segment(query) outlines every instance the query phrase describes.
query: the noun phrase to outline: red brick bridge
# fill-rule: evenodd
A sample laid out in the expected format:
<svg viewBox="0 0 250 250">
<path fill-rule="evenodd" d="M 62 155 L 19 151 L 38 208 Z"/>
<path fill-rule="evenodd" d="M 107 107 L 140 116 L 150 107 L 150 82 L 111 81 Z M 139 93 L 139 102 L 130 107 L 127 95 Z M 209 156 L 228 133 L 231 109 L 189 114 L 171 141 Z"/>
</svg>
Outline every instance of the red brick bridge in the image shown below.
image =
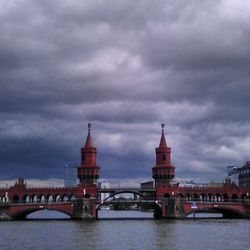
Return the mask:
<svg viewBox="0 0 250 250">
<path fill-rule="evenodd" d="M 111 197 L 105 201 L 105 205 L 117 202 L 112 199 L 115 194 L 126 193 L 135 193 L 138 197 L 130 202 L 141 204 L 151 203 L 151 207 L 154 207 L 154 218 L 186 218 L 190 213 L 197 212 L 218 212 L 227 218 L 250 218 L 250 201 L 249 199 L 250 189 L 237 186 L 228 180 L 221 187 L 208 187 L 204 186 L 184 187 L 172 181 L 175 176 L 175 168 L 171 163 L 171 148 L 167 146 L 164 130 L 164 125 L 162 125 L 162 131 L 159 145 L 156 149 L 156 164 L 152 169 L 154 181 L 154 186 L 150 190 L 129 188 L 125 189 L 110 189 Z M 103 204 L 100 199 L 100 193 L 109 191 L 108 190 L 98 189 L 96 183 L 100 173 L 100 169 L 96 162 L 96 152 L 90 131 L 90 123 L 88 133 L 85 145 L 81 149 L 81 161 L 77 169 L 78 173 L 79 184 L 75 187 L 41 188 L 32 188 L 28 187 L 23 179 L 19 179 L 14 186 L 0 189 L 0 220 L 9 219 L 25 219 L 27 215 L 35 211 L 47 209 L 59 211 L 68 215 L 73 219 L 98 218 L 98 211 Z"/>
</svg>

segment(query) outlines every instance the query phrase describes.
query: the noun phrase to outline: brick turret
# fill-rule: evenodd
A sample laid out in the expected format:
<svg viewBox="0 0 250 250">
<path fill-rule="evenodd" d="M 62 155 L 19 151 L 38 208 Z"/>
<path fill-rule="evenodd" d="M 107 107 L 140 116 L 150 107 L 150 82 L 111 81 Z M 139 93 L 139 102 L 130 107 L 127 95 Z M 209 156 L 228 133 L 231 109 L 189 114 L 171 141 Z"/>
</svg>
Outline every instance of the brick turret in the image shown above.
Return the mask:
<svg viewBox="0 0 250 250">
<path fill-rule="evenodd" d="M 175 175 L 175 168 L 171 163 L 171 148 L 167 146 L 167 143 L 165 137 L 164 128 L 164 124 L 162 124 L 162 130 L 161 137 L 159 145 L 160 146 L 155 149 L 156 155 L 156 164 L 152 169 L 153 173 L 153 177 L 155 180 L 155 184 L 156 188 L 161 186 L 162 185 L 170 184 Z"/>
<path fill-rule="evenodd" d="M 88 133 L 85 145 L 81 150 L 81 162 L 77 169 L 78 176 L 79 180 L 79 184 L 85 188 L 85 187 L 94 186 L 96 187 L 96 182 L 99 177 L 100 169 L 97 165 L 96 162 L 96 156 L 97 152 L 95 147 L 94 146 L 91 134 L 91 125 L 89 122 L 88 127 Z"/>
</svg>

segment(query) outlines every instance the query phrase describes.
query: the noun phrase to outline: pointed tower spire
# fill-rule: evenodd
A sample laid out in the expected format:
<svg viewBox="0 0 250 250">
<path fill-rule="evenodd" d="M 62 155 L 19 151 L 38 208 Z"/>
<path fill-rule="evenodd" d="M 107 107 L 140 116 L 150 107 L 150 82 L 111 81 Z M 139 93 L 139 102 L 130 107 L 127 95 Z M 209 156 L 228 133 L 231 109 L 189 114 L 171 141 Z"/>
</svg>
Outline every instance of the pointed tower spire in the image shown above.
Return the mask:
<svg viewBox="0 0 250 250">
<path fill-rule="evenodd" d="M 97 151 L 95 147 L 94 146 L 91 134 L 91 125 L 92 124 L 88 123 L 88 134 L 86 140 L 85 146 L 81 148 L 81 160 L 80 164 L 77 168 L 79 181 L 81 186 L 87 187 L 88 186 L 95 186 L 96 188 L 96 182 L 99 177 L 100 168 L 97 166 L 96 159 Z"/>
<path fill-rule="evenodd" d="M 174 177 L 175 175 L 175 168 L 171 163 L 171 148 L 167 146 L 166 140 L 165 137 L 164 128 L 165 124 L 161 124 L 162 129 L 161 138 L 160 140 L 159 147 L 155 149 L 156 155 L 156 165 L 152 168 L 153 172 L 153 177 L 155 180 L 155 187 L 157 188 L 165 185 L 169 185 Z"/>
<path fill-rule="evenodd" d="M 90 132 L 91 130 L 91 123 L 88 123 L 88 133 L 85 145 L 85 148 L 93 148 L 94 147 L 92 137 Z"/>
<path fill-rule="evenodd" d="M 165 137 L 164 128 L 165 124 L 163 122 L 161 125 L 162 129 L 161 140 L 160 138 L 159 148 L 166 148 L 167 146 L 166 140 Z"/>
</svg>

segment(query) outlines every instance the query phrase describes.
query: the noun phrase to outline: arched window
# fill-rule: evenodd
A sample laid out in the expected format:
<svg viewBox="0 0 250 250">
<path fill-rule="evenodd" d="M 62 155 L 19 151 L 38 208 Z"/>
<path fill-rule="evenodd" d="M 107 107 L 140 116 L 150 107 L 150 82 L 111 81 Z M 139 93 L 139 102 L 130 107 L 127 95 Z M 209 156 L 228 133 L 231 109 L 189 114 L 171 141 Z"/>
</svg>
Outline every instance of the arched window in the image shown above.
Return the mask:
<svg viewBox="0 0 250 250">
<path fill-rule="evenodd" d="M 19 196 L 18 195 L 14 195 L 12 199 L 13 203 L 15 203 L 19 202 Z"/>
</svg>

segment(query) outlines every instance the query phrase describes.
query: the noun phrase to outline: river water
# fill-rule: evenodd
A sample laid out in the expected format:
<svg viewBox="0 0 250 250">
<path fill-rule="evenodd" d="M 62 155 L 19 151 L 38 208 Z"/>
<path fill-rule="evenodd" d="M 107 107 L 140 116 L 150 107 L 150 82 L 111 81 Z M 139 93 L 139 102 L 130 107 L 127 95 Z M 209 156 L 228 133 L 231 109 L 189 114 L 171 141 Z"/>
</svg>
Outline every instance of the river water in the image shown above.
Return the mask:
<svg viewBox="0 0 250 250">
<path fill-rule="evenodd" d="M 49 220 L 32 220 L 22 221 L 0 222 L 0 249 L 76 249 L 106 250 L 115 249 L 127 249 L 131 250 L 140 249 L 206 249 L 231 250 L 250 249 L 250 220 L 230 219 L 208 219 L 166 220 L 151 220 L 152 214 L 148 213 L 130 212 L 125 212 L 103 211 L 100 217 L 119 217 L 121 219 L 103 219 L 91 221 Z M 129 217 L 132 219 L 125 219 L 121 217 Z M 141 217 L 138 219 L 133 219 L 133 217 Z"/>
</svg>

